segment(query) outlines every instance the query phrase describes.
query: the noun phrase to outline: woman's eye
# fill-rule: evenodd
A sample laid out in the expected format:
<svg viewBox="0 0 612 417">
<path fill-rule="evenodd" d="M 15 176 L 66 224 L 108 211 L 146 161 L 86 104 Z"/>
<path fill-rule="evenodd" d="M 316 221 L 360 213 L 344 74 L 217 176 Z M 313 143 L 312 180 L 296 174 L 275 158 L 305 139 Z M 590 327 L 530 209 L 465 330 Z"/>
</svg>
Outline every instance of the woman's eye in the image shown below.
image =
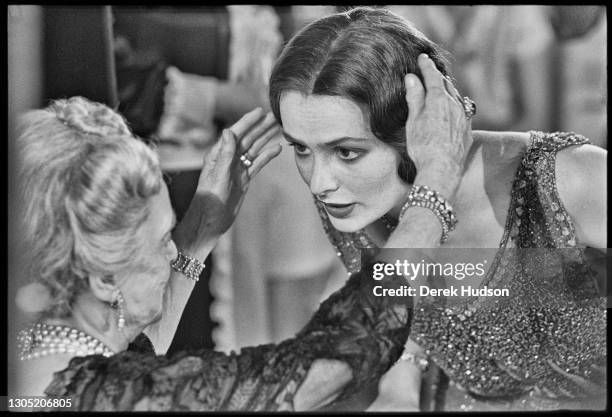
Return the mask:
<svg viewBox="0 0 612 417">
<path fill-rule="evenodd" d="M 338 148 L 337 151 L 338 155 L 341 159 L 349 161 L 352 160 L 356 159 L 362 154 L 358 152 L 350 149 L 344 148 Z"/>
<path fill-rule="evenodd" d="M 309 154 L 308 153 L 308 148 L 300 144 L 296 143 L 289 143 L 289 146 L 292 146 L 294 149 L 296 154 L 304 156 L 303 155 Z"/>
</svg>

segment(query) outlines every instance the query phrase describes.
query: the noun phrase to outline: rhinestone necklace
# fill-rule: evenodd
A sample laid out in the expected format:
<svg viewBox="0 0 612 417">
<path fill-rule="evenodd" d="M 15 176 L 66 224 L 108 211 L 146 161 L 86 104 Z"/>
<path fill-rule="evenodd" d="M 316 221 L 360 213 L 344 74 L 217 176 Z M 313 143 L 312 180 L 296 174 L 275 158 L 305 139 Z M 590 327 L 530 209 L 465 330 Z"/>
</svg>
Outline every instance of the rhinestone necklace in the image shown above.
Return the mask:
<svg viewBox="0 0 612 417">
<path fill-rule="evenodd" d="M 18 337 L 18 343 L 20 354 L 20 360 L 28 360 L 55 354 L 70 354 L 76 356 L 84 356 L 100 354 L 106 357 L 114 355 L 114 352 L 110 349 L 101 341 L 83 332 L 68 326 L 52 325 L 41 323 L 35 323 L 25 329 L 20 331 Z"/>
</svg>

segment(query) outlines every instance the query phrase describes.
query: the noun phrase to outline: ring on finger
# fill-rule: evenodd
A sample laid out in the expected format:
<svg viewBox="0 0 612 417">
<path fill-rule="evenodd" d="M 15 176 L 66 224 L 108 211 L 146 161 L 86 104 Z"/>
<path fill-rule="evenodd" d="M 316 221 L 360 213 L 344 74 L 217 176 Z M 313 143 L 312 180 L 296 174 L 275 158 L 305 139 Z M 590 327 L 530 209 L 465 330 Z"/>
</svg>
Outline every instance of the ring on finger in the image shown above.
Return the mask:
<svg viewBox="0 0 612 417">
<path fill-rule="evenodd" d="M 251 166 L 253 162 L 252 161 L 249 157 L 247 153 L 245 153 L 240 156 L 240 160 L 243 166 L 244 166 L 247 168 Z"/>
<path fill-rule="evenodd" d="M 469 119 L 473 117 L 476 113 L 476 106 L 475 102 L 465 95 L 462 100 L 462 103 L 466 117 Z"/>
</svg>

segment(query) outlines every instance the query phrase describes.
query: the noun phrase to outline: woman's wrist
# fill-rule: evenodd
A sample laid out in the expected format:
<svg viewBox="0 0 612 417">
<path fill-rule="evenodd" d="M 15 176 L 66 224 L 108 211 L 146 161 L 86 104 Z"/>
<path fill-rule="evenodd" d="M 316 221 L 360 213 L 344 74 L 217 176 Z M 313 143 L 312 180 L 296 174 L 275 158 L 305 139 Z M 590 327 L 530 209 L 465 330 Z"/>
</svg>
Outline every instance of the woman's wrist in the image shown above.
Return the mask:
<svg viewBox="0 0 612 417">
<path fill-rule="evenodd" d="M 458 167 L 454 164 L 438 164 L 432 163 L 427 165 L 427 168 L 419 170 L 414 180 L 414 184 L 427 186 L 436 191 L 446 199 L 450 201 L 453 200 L 461 178 L 461 173 Z"/>
<path fill-rule="evenodd" d="M 406 211 L 414 207 L 421 207 L 430 210 L 438 219 L 442 228 L 442 235 L 440 241 L 442 244 L 447 240 L 449 231 L 453 231 L 457 222 L 454 210 L 450 202 L 439 193 L 426 185 L 413 184 L 410 189 L 407 200 L 400 211 L 399 216 L 399 222 L 405 216 Z"/>
<path fill-rule="evenodd" d="M 173 239 L 179 251 L 202 262 L 206 259 L 215 246 L 221 234 L 211 232 L 203 232 L 200 224 L 191 217 L 188 212 L 185 217 L 175 228 L 173 235 Z"/>
</svg>

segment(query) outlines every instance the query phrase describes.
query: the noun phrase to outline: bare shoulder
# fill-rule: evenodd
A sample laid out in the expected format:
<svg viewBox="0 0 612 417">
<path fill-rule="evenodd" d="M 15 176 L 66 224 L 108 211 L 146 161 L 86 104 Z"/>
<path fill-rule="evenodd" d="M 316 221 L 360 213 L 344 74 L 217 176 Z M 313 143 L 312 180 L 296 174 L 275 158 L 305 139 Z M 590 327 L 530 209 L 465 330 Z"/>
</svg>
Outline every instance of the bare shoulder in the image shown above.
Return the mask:
<svg viewBox="0 0 612 417">
<path fill-rule="evenodd" d="M 575 200 L 582 197 L 586 190 L 590 191 L 595 191 L 605 196 L 606 190 L 607 152 L 605 149 L 592 145 L 586 144 L 585 145 L 568 147 L 561 150 L 557 153 L 555 167 L 556 182 L 559 194 L 563 202 L 571 205 L 576 203 L 585 204 Z"/>
<path fill-rule="evenodd" d="M 572 146 L 562 149 L 557 153 L 555 167 L 556 185 L 559 196 L 563 204 L 575 223 L 579 239 L 586 245 L 598 247 L 605 247 L 605 229 L 607 202 L 607 150 L 593 145 L 586 144 L 579 146 Z"/>
<path fill-rule="evenodd" d="M 574 180 L 578 181 L 587 174 L 593 174 L 606 177 L 607 155 L 607 151 L 600 147 L 589 144 L 584 145 L 567 147 L 559 151 L 556 158 L 556 171 L 557 179 L 570 183 Z"/>
<path fill-rule="evenodd" d="M 530 134 L 526 132 L 496 131 L 473 131 L 474 146 L 481 147 L 485 163 L 496 164 L 506 161 L 513 161 L 522 157 L 525 152 L 529 147 L 531 143 L 531 139 Z"/>
</svg>

